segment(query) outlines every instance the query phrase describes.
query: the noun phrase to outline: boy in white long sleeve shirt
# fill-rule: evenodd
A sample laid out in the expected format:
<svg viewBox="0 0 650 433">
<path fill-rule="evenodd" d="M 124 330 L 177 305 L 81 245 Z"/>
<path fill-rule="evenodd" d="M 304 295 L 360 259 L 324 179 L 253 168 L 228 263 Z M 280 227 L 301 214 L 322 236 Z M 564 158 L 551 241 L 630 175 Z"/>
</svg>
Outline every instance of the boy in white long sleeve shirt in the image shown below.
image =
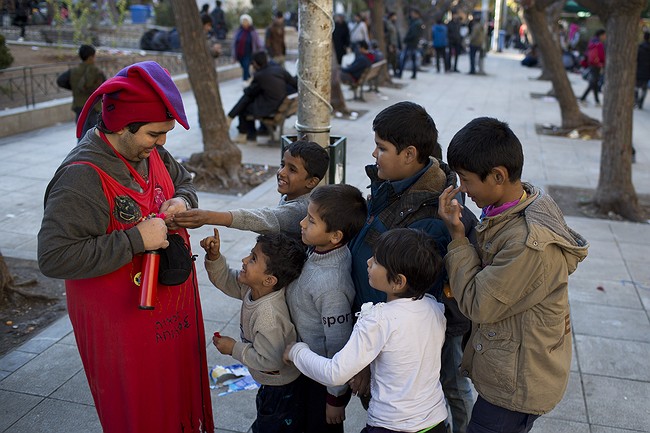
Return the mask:
<svg viewBox="0 0 650 433">
<path fill-rule="evenodd" d="M 363 305 L 349 342 L 331 359 L 320 356 L 303 343 L 290 344 L 285 352 L 285 361 L 292 361 L 302 373 L 326 385 L 344 384 L 369 364 L 371 368 L 371 398 L 368 410 L 368 421 L 363 433 L 387 432 L 419 432 L 442 433 L 446 431 L 444 423 L 447 413 L 439 377 L 446 322 L 443 305 L 425 292 L 441 270 L 442 260 L 437 252 L 434 240 L 422 232 L 414 229 L 400 228 L 383 233 L 376 244 L 374 255 L 368 261 L 368 274 L 371 287 L 386 293 L 388 302 L 374 305 L 370 302 Z"/>
</svg>

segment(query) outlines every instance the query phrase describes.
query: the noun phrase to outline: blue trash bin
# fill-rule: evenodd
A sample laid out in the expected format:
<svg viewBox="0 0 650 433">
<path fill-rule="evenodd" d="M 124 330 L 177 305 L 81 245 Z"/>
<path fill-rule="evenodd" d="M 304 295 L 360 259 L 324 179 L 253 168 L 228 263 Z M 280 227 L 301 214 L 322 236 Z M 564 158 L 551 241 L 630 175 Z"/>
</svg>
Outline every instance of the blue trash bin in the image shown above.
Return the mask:
<svg viewBox="0 0 650 433">
<path fill-rule="evenodd" d="M 149 8 L 145 5 L 131 5 L 130 8 L 131 16 L 131 20 L 133 24 L 141 24 L 146 23 L 148 16 L 149 12 Z"/>
<path fill-rule="evenodd" d="M 502 52 L 505 46 L 506 32 L 505 30 L 499 30 L 498 34 L 497 49 L 498 52 Z"/>
</svg>

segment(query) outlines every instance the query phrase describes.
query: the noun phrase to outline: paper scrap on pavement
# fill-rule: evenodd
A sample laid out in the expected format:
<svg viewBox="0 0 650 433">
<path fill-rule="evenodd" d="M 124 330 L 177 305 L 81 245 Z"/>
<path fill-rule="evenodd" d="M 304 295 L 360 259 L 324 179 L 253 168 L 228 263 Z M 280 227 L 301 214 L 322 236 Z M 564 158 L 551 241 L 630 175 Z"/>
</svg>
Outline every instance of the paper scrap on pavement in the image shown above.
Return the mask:
<svg viewBox="0 0 650 433">
<path fill-rule="evenodd" d="M 226 366 L 215 365 L 210 371 L 210 375 L 211 383 L 210 388 L 220 391 L 218 396 L 220 396 L 239 391 L 256 389 L 260 387 L 260 384 L 255 381 L 251 376 L 246 366 L 239 364 L 232 365 Z"/>
</svg>

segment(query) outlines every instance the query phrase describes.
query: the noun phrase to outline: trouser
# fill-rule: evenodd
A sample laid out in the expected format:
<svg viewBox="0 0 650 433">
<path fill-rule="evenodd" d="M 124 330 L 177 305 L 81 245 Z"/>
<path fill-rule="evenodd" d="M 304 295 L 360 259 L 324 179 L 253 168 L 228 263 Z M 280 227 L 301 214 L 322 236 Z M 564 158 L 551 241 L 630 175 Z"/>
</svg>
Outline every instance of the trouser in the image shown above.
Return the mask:
<svg viewBox="0 0 650 433">
<path fill-rule="evenodd" d="M 452 428 L 452 433 L 466 433 L 468 424 L 474 402 L 470 379 L 460 374 L 459 368 L 463 354 L 462 346 L 463 335 L 457 336 L 446 336 L 441 355 L 441 365 L 440 380 L 443 390 L 445 396 L 451 412 Z"/>
<path fill-rule="evenodd" d="M 303 375 L 299 378 L 302 388 L 306 416 L 304 428 L 304 432 L 315 433 L 344 433 L 344 424 L 326 424 L 326 417 L 327 387 Z"/>
<path fill-rule="evenodd" d="M 480 54 L 480 46 L 476 46 L 470 45 L 470 74 L 472 74 L 476 73 L 476 60 L 477 54 Z"/>
<path fill-rule="evenodd" d="M 387 50 L 387 54 L 386 59 L 388 64 L 391 68 L 393 72 L 393 75 L 397 75 L 399 68 L 399 52 L 395 46 L 389 45 Z"/>
<path fill-rule="evenodd" d="M 412 74 L 411 78 L 416 78 L 417 70 L 417 48 L 412 48 L 408 47 L 402 51 L 400 61 L 400 71 L 398 77 L 401 77 L 404 71 L 404 68 L 408 59 L 411 59 L 412 63 Z"/>
<path fill-rule="evenodd" d="M 297 379 L 288 384 L 280 386 L 274 386 L 262 385 L 257 394 L 256 399 L 257 417 L 252 426 L 252 433 L 300 433 L 302 429 L 305 412 L 303 405 L 302 389 L 299 380 Z"/>
<path fill-rule="evenodd" d="M 28 19 L 27 16 L 16 16 L 14 19 L 13 23 L 14 25 L 19 27 L 20 29 L 20 37 L 24 39 L 25 35 L 26 27 Z"/>
<path fill-rule="evenodd" d="M 639 80 L 636 82 L 635 93 L 635 105 L 640 109 L 642 109 L 644 100 L 646 95 L 647 91 L 648 80 Z"/>
<path fill-rule="evenodd" d="M 599 67 L 592 66 L 590 68 L 589 83 L 587 88 L 580 99 L 585 102 L 587 96 L 588 96 L 589 92 L 593 91 L 594 97 L 596 103 L 600 103 L 599 98 L 599 89 L 600 83 L 599 83 L 601 75 Z"/>
<path fill-rule="evenodd" d="M 527 433 L 532 429 L 534 421 L 540 416 L 525 413 L 512 411 L 492 404 L 488 402 L 479 395 L 473 409 L 472 416 L 467 429 L 467 433 Z"/>
<path fill-rule="evenodd" d="M 440 72 L 440 61 L 444 62 L 443 63 L 444 71 L 447 72 L 449 68 L 449 65 L 446 53 L 446 47 L 435 47 L 436 55 L 436 68 L 437 72 Z"/>
<path fill-rule="evenodd" d="M 248 80 L 251 76 L 250 71 L 251 60 L 251 56 L 250 55 L 246 55 L 240 59 L 239 58 L 239 62 L 242 68 L 243 79 L 244 81 Z"/>
<path fill-rule="evenodd" d="M 457 64 L 458 62 L 458 58 L 460 54 L 462 49 L 462 45 L 459 43 L 451 43 L 449 47 L 448 56 L 448 64 L 450 65 L 450 69 L 453 71 L 458 72 Z M 452 56 L 453 55 L 454 60 L 453 64 L 453 68 L 451 68 L 451 64 Z"/>
<path fill-rule="evenodd" d="M 232 118 L 238 117 L 239 121 L 238 130 L 240 134 L 246 134 L 249 140 L 256 140 L 255 120 L 249 120 L 252 114 L 252 108 L 253 98 L 246 94 L 244 94 L 230 111 L 227 115 Z"/>
</svg>

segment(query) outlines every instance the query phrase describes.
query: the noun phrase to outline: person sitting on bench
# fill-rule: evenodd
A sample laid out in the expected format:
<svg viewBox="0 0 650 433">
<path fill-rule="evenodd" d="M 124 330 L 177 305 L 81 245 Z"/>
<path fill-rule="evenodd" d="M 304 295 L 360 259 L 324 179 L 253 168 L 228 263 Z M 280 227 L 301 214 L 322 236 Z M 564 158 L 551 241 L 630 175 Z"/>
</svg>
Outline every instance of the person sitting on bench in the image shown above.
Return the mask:
<svg viewBox="0 0 650 433">
<path fill-rule="evenodd" d="M 348 66 L 341 69 L 341 75 L 340 79 L 342 83 L 354 85 L 359 81 L 364 71 L 372 65 L 372 62 L 368 55 L 368 44 L 364 41 L 358 41 L 357 48 L 354 61 Z"/>
<path fill-rule="evenodd" d="M 268 63 L 267 55 L 263 50 L 254 54 L 252 58 L 252 64 L 255 70 L 251 84 L 245 88 L 242 96 L 228 114 L 229 125 L 233 118 L 239 116 L 238 135 L 235 141 L 239 143 L 255 142 L 257 138 L 254 118 L 265 117 L 272 117 L 285 98 L 290 93 L 294 93 L 297 88 L 297 78 L 291 75 L 282 67 L 274 63 Z"/>
</svg>

